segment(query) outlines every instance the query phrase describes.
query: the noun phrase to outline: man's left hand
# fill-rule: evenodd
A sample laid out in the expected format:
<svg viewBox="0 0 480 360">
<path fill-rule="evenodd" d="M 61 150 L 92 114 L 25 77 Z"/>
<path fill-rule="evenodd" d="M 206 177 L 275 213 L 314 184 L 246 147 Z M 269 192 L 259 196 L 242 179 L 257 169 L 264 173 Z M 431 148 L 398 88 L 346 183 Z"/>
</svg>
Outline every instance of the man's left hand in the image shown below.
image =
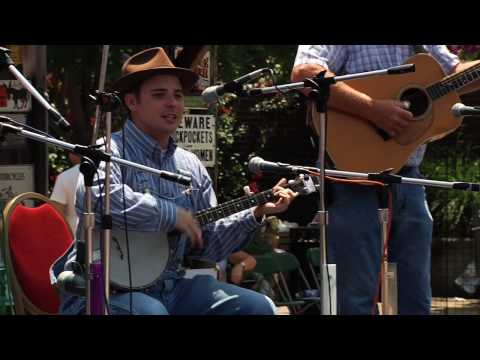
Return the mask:
<svg viewBox="0 0 480 360">
<path fill-rule="evenodd" d="M 290 204 L 297 195 L 298 197 L 298 193 L 294 192 L 290 189 L 284 187 L 288 183 L 286 179 L 282 178 L 273 188 L 273 195 L 279 199 L 275 203 L 269 202 L 261 206 L 254 208 L 254 215 L 256 218 L 260 218 L 266 215 L 274 214 L 283 212 L 287 210 Z"/>
</svg>

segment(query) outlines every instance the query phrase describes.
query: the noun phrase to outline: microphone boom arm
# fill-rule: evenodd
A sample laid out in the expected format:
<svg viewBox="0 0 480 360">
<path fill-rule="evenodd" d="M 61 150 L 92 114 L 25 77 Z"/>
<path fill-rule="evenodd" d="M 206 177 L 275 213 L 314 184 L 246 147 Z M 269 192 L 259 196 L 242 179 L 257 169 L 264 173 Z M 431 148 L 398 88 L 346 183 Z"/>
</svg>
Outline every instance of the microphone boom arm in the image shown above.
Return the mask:
<svg viewBox="0 0 480 360">
<path fill-rule="evenodd" d="M 415 64 L 405 64 L 399 66 L 391 67 L 391 68 L 345 75 L 324 78 L 322 81 L 326 81 L 329 83 L 333 84 L 337 82 L 377 75 L 393 75 L 402 74 L 415 71 Z M 279 92 L 286 92 L 294 90 L 298 90 L 312 87 L 312 80 L 316 81 L 320 79 L 316 77 L 313 79 L 305 79 L 304 81 L 282 85 L 270 87 L 254 89 L 248 91 L 248 96 L 255 96 L 269 94 Z"/>
</svg>

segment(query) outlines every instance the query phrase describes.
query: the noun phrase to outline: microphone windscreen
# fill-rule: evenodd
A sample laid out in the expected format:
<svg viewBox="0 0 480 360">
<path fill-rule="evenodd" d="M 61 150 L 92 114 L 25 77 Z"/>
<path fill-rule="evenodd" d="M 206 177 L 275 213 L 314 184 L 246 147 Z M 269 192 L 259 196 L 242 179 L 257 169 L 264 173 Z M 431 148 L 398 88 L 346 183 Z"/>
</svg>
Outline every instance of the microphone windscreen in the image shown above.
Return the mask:
<svg viewBox="0 0 480 360">
<path fill-rule="evenodd" d="M 257 156 L 258 157 L 254 157 L 249 160 L 248 167 L 249 171 L 253 173 L 261 173 L 262 171 L 261 166 L 264 161 L 263 159 Z"/>
<path fill-rule="evenodd" d="M 451 109 L 452 113 L 455 117 L 459 117 L 463 116 L 462 111 L 464 107 L 465 106 L 461 103 L 457 103 L 453 105 Z"/>
<path fill-rule="evenodd" d="M 204 102 L 208 104 L 211 104 L 217 101 L 218 100 L 218 96 L 217 91 L 218 86 L 210 86 L 212 87 L 208 87 L 203 91 L 201 95 Z"/>
</svg>

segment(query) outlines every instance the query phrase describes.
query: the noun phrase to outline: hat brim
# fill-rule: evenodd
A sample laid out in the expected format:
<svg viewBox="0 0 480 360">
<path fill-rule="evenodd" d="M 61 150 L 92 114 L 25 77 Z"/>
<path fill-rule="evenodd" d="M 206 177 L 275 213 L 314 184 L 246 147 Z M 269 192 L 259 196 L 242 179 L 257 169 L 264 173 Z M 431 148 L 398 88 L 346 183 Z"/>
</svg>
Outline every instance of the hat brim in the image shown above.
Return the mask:
<svg viewBox="0 0 480 360">
<path fill-rule="evenodd" d="M 189 92 L 193 88 L 199 77 L 198 75 L 189 69 L 174 67 L 176 68 L 168 67 L 159 67 L 135 72 L 125 76 L 116 81 L 112 86 L 113 90 L 119 91 L 122 94 L 127 93 L 140 83 L 149 78 L 156 75 L 172 75 L 178 77 L 185 92 Z"/>
</svg>

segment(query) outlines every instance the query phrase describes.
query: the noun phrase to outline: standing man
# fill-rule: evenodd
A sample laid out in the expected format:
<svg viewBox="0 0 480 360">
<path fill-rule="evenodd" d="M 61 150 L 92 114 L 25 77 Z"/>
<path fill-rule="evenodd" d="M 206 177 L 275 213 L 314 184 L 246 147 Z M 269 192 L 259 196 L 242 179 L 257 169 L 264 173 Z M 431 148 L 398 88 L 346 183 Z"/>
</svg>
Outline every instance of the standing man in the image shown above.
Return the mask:
<svg viewBox="0 0 480 360">
<path fill-rule="evenodd" d="M 74 236 L 76 232 L 79 219 L 77 215 L 75 207 L 76 191 L 77 184 L 80 173 L 79 169 L 81 160 L 79 156 L 69 151 L 68 158 L 73 166 L 64 171 L 58 175 L 51 194 L 50 199 L 56 201 L 56 207 L 65 217 Z"/>
<path fill-rule="evenodd" d="M 329 223 L 327 230 L 329 262 L 337 264 L 338 313 L 343 314 L 371 314 L 377 290 L 381 259 L 380 227 L 377 213 L 378 203 L 376 190 L 359 186 L 332 184 L 332 204 L 329 208 Z M 394 203 L 389 246 L 389 260 L 398 264 L 398 314 L 429 314 L 431 305 L 431 245 L 433 221 L 426 200 L 424 187 L 397 184 L 392 186 Z M 460 71 L 472 65 L 471 63 L 460 64 L 460 60 L 443 45 L 299 45 L 291 77 L 296 82 L 313 77 L 323 70 L 327 70 L 327 76 L 342 75 L 384 69 L 402 64 L 421 49 L 426 51 L 437 60 L 447 74 Z M 393 137 L 401 133 L 413 119 L 413 115 L 405 108 L 403 103 L 388 99 L 375 99 L 364 93 L 356 90 L 345 83 L 340 82 L 331 87 L 329 106 L 367 120 Z M 406 177 L 421 177 L 419 168 L 427 146 L 423 145 L 416 149 L 398 175 Z"/>
</svg>

